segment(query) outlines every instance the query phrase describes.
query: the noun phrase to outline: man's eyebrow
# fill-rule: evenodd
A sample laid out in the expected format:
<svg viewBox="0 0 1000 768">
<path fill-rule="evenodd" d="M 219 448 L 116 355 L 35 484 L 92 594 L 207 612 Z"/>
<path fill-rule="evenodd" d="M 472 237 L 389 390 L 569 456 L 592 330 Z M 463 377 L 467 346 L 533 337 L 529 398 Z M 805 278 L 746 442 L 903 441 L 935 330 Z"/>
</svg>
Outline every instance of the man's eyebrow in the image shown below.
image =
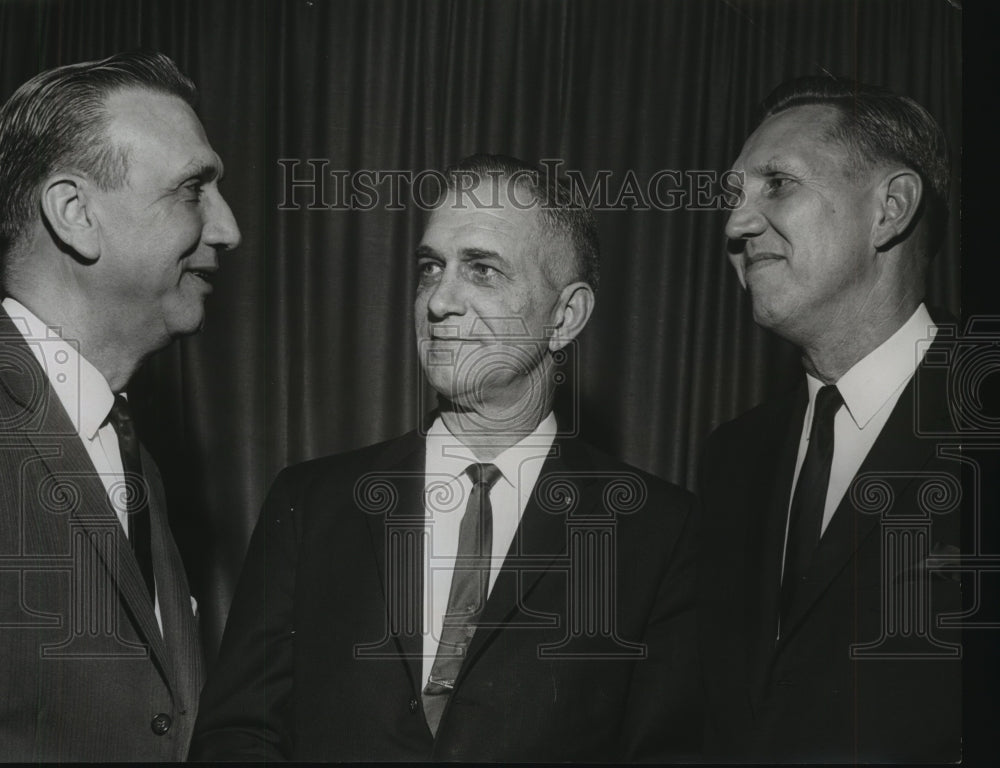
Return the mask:
<svg viewBox="0 0 1000 768">
<path fill-rule="evenodd" d="M 221 161 L 217 163 L 213 162 L 194 162 L 190 163 L 179 172 L 175 178 L 176 182 L 173 186 L 176 188 L 191 180 L 197 180 L 203 183 L 208 183 L 214 180 L 221 180 L 224 175 L 224 170 Z"/>
<path fill-rule="evenodd" d="M 460 256 L 463 262 L 467 263 L 483 260 L 491 262 L 503 272 L 509 275 L 516 271 L 510 262 L 503 256 L 499 252 L 484 248 L 474 247 L 467 247 L 460 250 Z"/>
<path fill-rule="evenodd" d="M 498 252 L 482 248 L 472 247 L 461 248 L 460 254 L 463 260 L 488 259 L 495 259 L 501 261 L 505 261 Z"/>
<path fill-rule="evenodd" d="M 751 173 L 758 176 L 769 176 L 778 173 L 792 173 L 796 171 L 796 165 L 777 158 L 773 158 L 755 166 L 751 169 Z"/>
<path fill-rule="evenodd" d="M 437 251 L 428 245 L 420 244 L 415 250 L 415 259 L 428 258 L 438 258 L 439 256 Z"/>
</svg>

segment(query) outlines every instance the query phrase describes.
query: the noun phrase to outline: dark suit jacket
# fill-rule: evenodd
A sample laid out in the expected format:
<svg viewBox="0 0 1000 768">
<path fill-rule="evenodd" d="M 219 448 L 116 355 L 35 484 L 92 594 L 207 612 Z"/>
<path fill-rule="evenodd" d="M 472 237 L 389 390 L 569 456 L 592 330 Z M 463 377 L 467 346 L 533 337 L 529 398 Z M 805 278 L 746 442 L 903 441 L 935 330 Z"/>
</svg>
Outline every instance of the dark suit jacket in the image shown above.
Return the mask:
<svg viewBox="0 0 1000 768">
<path fill-rule="evenodd" d="M 703 547 L 699 565 L 699 630 L 706 694 L 706 754 L 718 759 L 763 761 L 946 761 L 960 758 L 961 675 L 957 629 L 936 627 L 937 614 L 960 611 L 962 590 L 954 574 L 927 568 L 930 556 L 959 554 L 960 461 L 940 446 L 951 444 L 944 371 L 926 363 L 938 359 L 934 347 L 905 390 L 822 537 L 809 574 L 809 586 L 782 629 L 781 641 L 775 644 L 782 549 L 795 460 L 807 399 L 804 383 L 791 398 L 762 405 L 718 429 L 709 439 L 703 458 Z M 853 659 L 851 646 L 869 644 Z"/>
<path fill-rule="evenodd" d="M 557 457 L 547 459 L 489 600 L 434 739 L 425 723 L 421 698 L 422 537 L 425 442 L 416 432 L 382 444 L 288 468 L 275 480 L 253 538 L 229 617 L 218 664 L 206 685 L 191 755 L 203 759 L 397 760 L 570 761 L 658 759 L 695 752 L 700 740 L 693 616 L 692 497 L 684 491 L 616 461 L 575 440 L 556 440 Z"/>
<path fill-rule="evenodd" d="M 0 309 L 0 759 L 20 761 L 128 761 L 181 760 L 186 755 L 203 674 L 197 629 L 181 559 L 169 531 L 162 485 L 152 458 L 143 451 L 142 459 L 149 490 L 153 559 L 164 630 L 161 636 L 141 573 L 88 454 L 32 352 L 5 312 Z"/>
</svg>

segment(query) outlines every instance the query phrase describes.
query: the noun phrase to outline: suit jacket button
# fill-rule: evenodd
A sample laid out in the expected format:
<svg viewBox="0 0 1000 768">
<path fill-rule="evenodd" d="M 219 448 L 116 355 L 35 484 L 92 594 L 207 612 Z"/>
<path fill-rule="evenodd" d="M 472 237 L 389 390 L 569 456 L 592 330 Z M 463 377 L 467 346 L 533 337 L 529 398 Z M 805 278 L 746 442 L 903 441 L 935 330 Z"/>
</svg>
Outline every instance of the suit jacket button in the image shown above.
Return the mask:
<svg viewBox="0 0 1000 768">
<path fill-rule="evenodd" d="M 171 718 L 167 714 L 161 713 L 154 716 L 151 722 L 151 728 L 154 734 L 161 736 L 166 734 L 169 730 L 172 724 Z"/>
<path fill-rule="evenodd" d="M 411 699 L 409 702 L 408 707 L 411 714 L 413 714 L 417 712 L 419 708 L 419 702 L 415 699 Z"/>
</svg>

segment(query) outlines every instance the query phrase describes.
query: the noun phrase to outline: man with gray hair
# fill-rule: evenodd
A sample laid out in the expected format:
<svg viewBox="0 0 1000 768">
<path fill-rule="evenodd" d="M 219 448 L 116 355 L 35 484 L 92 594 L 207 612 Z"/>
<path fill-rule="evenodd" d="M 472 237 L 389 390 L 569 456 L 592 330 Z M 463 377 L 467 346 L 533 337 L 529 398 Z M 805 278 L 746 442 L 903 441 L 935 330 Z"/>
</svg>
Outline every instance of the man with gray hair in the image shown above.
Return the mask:
<svg viewBox="0 0 1000 768">
<path fill-rule="evenodd" d="M 220 253 L 239 244 L 239 229 L 217 186 L 223 167 L 193 110 L 196 89 L 167 56 L 154 53 L 129 53 L 44 71 L 20 87 L 0 109 L 0 250 L 4 298 L 0 315 L 0 758 L 17 761 L 179 761 L 187 755 L 203 674 L 194 602 L 168 524 L 164 493 L 155 463 L 138 440 L 124 390 L 142 361 L 173 339 L 199 330 Z"/>
<path fill-rule="evenodd" d="M 417 285 L 413 308 L 419 361 L 440 405 L 422 429 L 381 444 L 287 468 L 275 481 L 255 532 L 228 620 L 217 667 L 206 684 L 192 754 L 202 759 L 543 761 L 618 761 L 691 757 L 699 747 L 700 715 L 695 688 L 692 549 L 693 499 L 686 492 L 607 456 L 576 437 L 572 421 L 556 421 L 553 400 L 567 350 L 590 319 L 599 276 L 595 222 L 564 182 L 511 157 L 472 156 L 450 170 L 447 190 L 432 213 L 416 251 Z"/>
<path fill-rule="evenodd" d="M 760 762 L 946 762 L 960 759 L 961 673 L 955 618 L 961 608 L 961 585 L 956 575 L 960 541 L 960 464 L 955 455 L 942 359 L 949 343 L 923 302 L 928 263 L 942 241 L 948 201 L 948 161 L 945 136 L 930 115 L 914 101 L 858 82 L 803 77 L 778 87 L 765 103 L 763 119 L 744 145 L 733 169 L 743 176 L 742 200 L 726 223 L 730 260 L 751 301 L 755 321 L 799 347 L 806 376 L 794 393 L 756 408 L 715 431 L 707 444 L 702 463 L 703 539 L 699 577 L 699 623 L 707 702 L 706 752 L 712 758 Z"/>
</svg>

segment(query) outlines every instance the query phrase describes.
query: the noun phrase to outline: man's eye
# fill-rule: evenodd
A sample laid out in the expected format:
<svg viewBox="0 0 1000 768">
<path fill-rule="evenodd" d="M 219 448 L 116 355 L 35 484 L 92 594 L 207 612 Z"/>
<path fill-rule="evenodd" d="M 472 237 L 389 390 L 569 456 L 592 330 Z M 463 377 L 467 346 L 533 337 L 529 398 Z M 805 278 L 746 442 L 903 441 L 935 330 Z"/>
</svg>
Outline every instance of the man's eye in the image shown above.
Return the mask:
<svg viewBox="0 0 1000 768">
<path fill-rule="evenodd" d="M 791 178 L 785 177 L 771 177 L 765 180 L 764 186 L 766 194 L 777 194 L 786 191 L 791 185 L 793 181 Z"/>
<path fill-rule="evenodd" d="M 422 277 L 432 277 L 438 274 L 441 269 L 440 265 L 432 261 L 418 262 L 418 274 Z"/>
<path fill-rule="evenodd" d="M 192 183 L 185 187 L 190 195 L 190 201 L 194 202 L 196 201 L 200 201 L 203 193 L 203 184 L 199 183 Z"/>
<path fill-rule="evenodd" d="M 473 275 L 478 278 L 487 279 L 491 279 L 499 274 L 495 268 L 489 265 L 477 263 L 472 265 L 471 268 Z"/>
</svg>

